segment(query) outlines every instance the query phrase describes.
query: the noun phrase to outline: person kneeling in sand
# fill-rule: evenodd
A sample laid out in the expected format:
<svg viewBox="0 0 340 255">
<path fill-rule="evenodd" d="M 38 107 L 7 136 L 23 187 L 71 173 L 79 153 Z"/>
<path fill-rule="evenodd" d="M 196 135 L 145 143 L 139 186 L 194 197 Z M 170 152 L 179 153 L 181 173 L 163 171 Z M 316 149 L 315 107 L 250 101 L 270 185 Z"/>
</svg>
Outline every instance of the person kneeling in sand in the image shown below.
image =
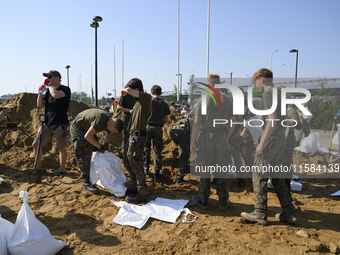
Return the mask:
<svg viewBox="0 0 340 255">
<path fill-rule="evenodd" d="M 90 181 L 90 168 L 92 153 L 94 151 L 98 151 L 104 153 L 108 149 L 108 145 L 110 138 L 111 133 L 120 132 L 123 127 L 123 121 L 119 119 L 115 118 L 111 118 L 110 114 L 102 110 L 98 109 L 87 109 L 77 115 L 71 125 L 70 129 L 70 133 L 72 138 L 73 146 L 77 162 L 78 165 L 81 171 L 81 177 L 84 178 L 84 184 L 83 188 L 88 191 L 92 193 L 98 193 L 99 189 L 94 185 Z M 98 141 L 96 134 L 98 132 L 105 131 L 106 129 L 105 143 L 101 145 Z"/>
</svg>

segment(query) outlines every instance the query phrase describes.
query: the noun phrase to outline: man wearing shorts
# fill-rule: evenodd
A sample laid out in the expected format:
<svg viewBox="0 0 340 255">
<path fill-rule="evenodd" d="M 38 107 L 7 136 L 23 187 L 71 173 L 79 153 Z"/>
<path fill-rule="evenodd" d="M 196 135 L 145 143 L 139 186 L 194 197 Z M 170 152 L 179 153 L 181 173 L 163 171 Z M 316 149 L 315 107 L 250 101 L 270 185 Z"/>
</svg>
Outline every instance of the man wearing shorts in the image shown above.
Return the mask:
<svg viewBox="0 0 340 255">
<path fill-rule="evenodd" d="M 69 123 L 67 116 L 67 112 L 69 107 L 71 94 L 70 88 L 61 84 L 61 76 L 59 72 L 55 70 L 51 70 L 47 73 L 43 73 L 43 76 L 48 78 L 47 79 L 51 82 L 48 88 L 44 93 L 40 86 L 37 101 L 37 107 L 41 108 L 45 106 L 45 113 L 46 115 L 43 127 L 42 135 L 41 146 L 46 146 L 51 139 L 53 135 L 56 140 L 59 153 L 60 169 L 55 177 L 59 177 L 65 175 L 65 167 L 67 156 L 66 150 L 67 144 L 67 127 Z M 35 155 L 36 155 L 38 148 L 38 141 L 39 133 L 35 138 L 33 144 L 32 143 Z M 36 167 L 41 169 L 42 147 L 40 147 L 39 157 L 37 161 Z"/>
</svg>

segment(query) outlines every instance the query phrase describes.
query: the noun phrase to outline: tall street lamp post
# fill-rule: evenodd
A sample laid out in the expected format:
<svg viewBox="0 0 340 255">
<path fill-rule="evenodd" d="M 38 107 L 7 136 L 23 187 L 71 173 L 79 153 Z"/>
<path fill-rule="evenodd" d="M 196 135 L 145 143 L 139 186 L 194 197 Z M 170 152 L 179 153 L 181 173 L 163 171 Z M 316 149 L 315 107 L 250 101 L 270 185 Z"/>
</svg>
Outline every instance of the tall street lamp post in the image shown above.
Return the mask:
<svg viewBox="0 0 340 255">
<path fill-rule="evenodd" d="M 69 71 L 70 65 L 68 65 L 65 67 L 67 70 L 67 82 L 69 88 Z"/>
<path fill-rule="evenodd" d="M 97 60 L 97 29 L 99 26 L 98 22 L 100 22 L 102 21 L 102 17 L 98 16 L 96 16 L 93 18 L 93 22 L 89 25 L 93 28 L 95 28 L 95 104 L 98 108 L 98 83 Z"/>
<path fill-rule="evenodd" d="M 176 76 L 180 77 L 180 84 L 178 89 L 177 87 L 177 90 L 179 94 L 178 93 L 177 97 L 180 104 L 182 99 L 181 97 L 182 91 L 182 74 L 176 74 Z"/>
<path fill-rule="evenodd" d="M 297 86 L 297 77 L 298 63 L 298 51 L 297 49 L 293 49 L 288 52 L 292 53 L 296 53 L 296 65 L 295 80 L 295 89 Z M 296 96 L 294 92 L 294 94 L 294 99 Z"/>
<path fill-rule="evenodd" d="M 270 70 L 272 70 L 272 57 L 273 53 L 278 51 L 279 50 L 275 50 L 271 53 L 270 62 Z"/>
</svg>

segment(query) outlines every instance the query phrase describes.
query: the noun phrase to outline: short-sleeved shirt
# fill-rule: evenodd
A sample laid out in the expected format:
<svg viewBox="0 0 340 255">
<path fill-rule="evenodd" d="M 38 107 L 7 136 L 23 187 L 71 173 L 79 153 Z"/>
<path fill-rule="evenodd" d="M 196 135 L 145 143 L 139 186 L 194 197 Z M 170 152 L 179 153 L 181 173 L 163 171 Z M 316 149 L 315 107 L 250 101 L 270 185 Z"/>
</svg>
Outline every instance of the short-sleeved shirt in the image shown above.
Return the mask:
<svg viewBox="0 0 340 255">
<path fill-rule="evenodd" d="M 160 125 L 163 125 L 163 122 L 166 115 L 170 115 L 170 110 L 167 103 L 162 100 L 163 99 L 157 98 L 152 98 L 151 103 L 150 110 L 150 114 L 147 123 L 152 123 Z"/>
<path fill-rule="evenodd" d="M 186 126 L 181 128 L 186 129 L 187 129 L 188 121 L 189 119 L 189 125 L 190 131 L 191 133 L 194 123 L 194 119 L 192 118 L 188 118 L 190 119 L 184 118 L 186 119 L 182 119 L 176 122 L 173 126 L 173 128 L 177 128 L 184 124 Z"/>
<path fill-rule="evenodd" d="M 110 114 L 102 110 L 98 109 L 87 109 L 78 114 L 74 120 L 81 129 L 83 129 L 85 133 L 86 133 L 91 126 L 98 132 L 105 131 L 107 127 L 107 123 L 110 118 L 111 118 Z"/>
<path fill-rule="evenodd" d="M 202 98 L 198 99 L 195 109 L 195 116 L 202 116 L 201 123 L 201 130 L 208 130 L 212 131 L 223 130 L 228 130 L 230 126 L 229 122 L 226 124 L 213 126 L 214 124 L 214 119 L 220 119 L 229 120 L 233 115 L 233 107 L 231 99 L 223 94 L 219 94 L 222 102 L 222 106 L 220 103 L 216 95 L 213 95 L 217 104 L 215 105 L 214 101 L 211 97 L 207 95 L 206 102 L 207 108 L 206 115 L 202 115 Z"/>
<path fill-rule="evenodd" d="M 276 115 L 278 116 L 275 118 L 280 120 L 278 121 L 274 121 L 277 122 L 273 132 L 272 134 L 276 134 L 278 132 L 284 132 L 285 128 L 281 125 L 281 121 L 285 119 L 285 118 L 286 117 L 281 115 L 281 92 L 278 88 L 277 91 L 277 100 Z M 265 91 L 262 95 L 262 102 L 261 109 L 263 110 L 267 110 L 271 108 L 273 103 L 273 87 L 271 87 Z M 263 115 L 262 118 L 263 123 L 264 121 L 264 125 L 262 127 L 262 134 L 268 124 L 271 125 L 273 121 L 268 121 L 268 115 Z"/>
<path fill-rule="evenodd" d="M 124 96 L 120 96 L 118 104 L 125 108 L 130 109 L 132 109 L 136 102 L 136 99 L 132 96 L 128 94 Z M 124 123 L 124 125 L 126 128 L 128 124 L 130 119 L 131 114 L 128 112 L 123 112 L 121 119 Z"/>
<path fill-rule="evenodd" d="M 134 105 L 132 110 L 133 110 L 129 121 L 127 129 L 129 132 L 129 134 L 133 132 L 141 131 L 145 131 L 148 118 L 150 113 L 150 109 L 151 95 L 143 92 L 139 92 L 139 97 Z"/>
<path fill-rule="evenodd" d="M 69 120 L 68 119 L 67 114 L 69 107 L 71 95 L 71 91 L 70 88 L 63 85 L 61 85 L 55 90 L 59 91 L 63 91 L 65 94 L 65 96 L 61 98 L 57 99 L 51 96 L 51 95 L 48 89 L 43 97 L 44 102 L 45 100 L 45 113 L 47 116 L 45 119 L 45 125 L 49 126 L 52 125 L 69 124 Z"/>
</svg>

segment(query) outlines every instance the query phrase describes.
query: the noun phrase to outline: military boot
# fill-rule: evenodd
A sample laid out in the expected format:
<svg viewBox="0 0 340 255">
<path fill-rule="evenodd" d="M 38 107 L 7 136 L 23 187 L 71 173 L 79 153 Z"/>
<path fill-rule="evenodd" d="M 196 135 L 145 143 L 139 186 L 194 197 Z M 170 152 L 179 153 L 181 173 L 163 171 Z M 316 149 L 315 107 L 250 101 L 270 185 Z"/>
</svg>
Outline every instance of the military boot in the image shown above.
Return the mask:
<svg viewBox="0 0 340 255">
<path fill-rule="evenodd" d="M 160 170 L 155 170 L 154 177 L 153 177 L 155 182 L 156 180 L 157 182 L 161 180 L 163 177 L 163 172 L 158 171 Z"/>
<path fill-rule="evenodd" d="M 143 165 L 144 171 L 146 174 L 149 173 L 149 161 L 147 160 L 144 161 L 144 167 Z"/>
<path fill-rule="evenodd" d="M 181 176 L 177 176 L 177 179 L 175 183 L 177 185 L 189 184 L 191 182 L 185 181 L 183 178 L 185 177 Z"/>
<path fill-rule="evenodd" d="M 99 193 L 101 191 L 95 186 L 97 185 L 95 185 L 90 182 L 90 178 L 89 175 L 85 175 L 83 188 L 88 191 L 95 194 L 95 193 Z"/>
</svg>

